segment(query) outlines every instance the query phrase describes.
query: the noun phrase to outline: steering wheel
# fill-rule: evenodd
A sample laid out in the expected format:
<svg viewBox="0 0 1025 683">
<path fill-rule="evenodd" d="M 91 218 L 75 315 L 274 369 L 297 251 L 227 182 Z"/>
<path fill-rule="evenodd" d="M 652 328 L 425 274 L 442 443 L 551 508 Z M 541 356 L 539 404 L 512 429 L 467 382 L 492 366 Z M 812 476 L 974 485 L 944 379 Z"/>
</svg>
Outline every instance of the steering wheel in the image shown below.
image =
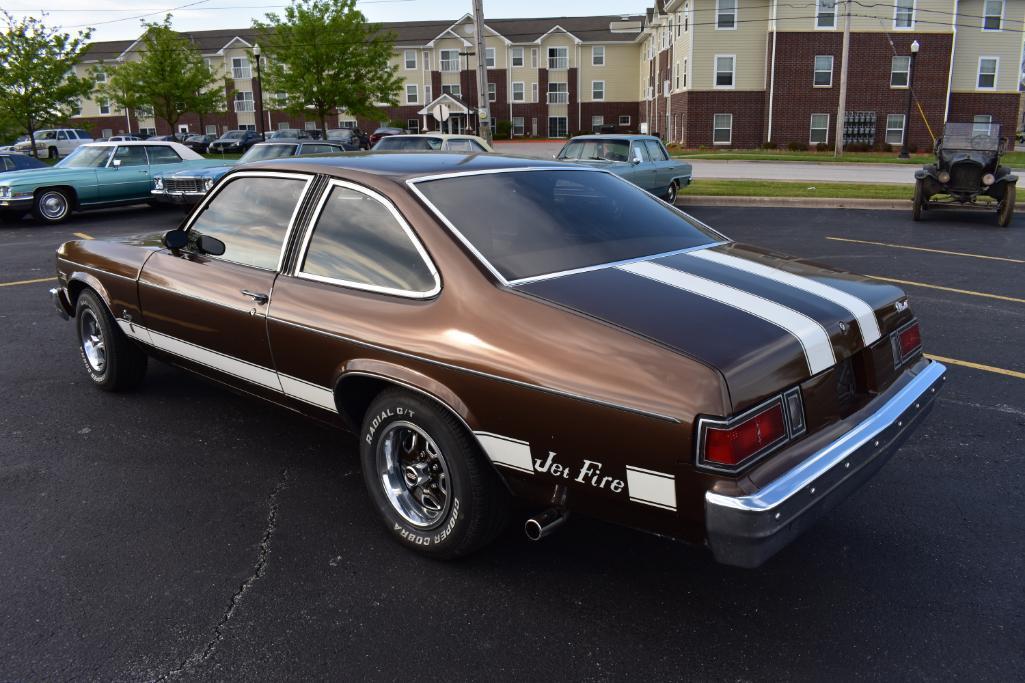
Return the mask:
<svg viewBox="0 0 1025 683">
<path fill-rule="evenodd" d="M 993 140 L 994 136 L 989 134 L 979 134 L 971 137 L 971 146 L 973 150 L 990 150 L 993 146 Z"/>
</svg>

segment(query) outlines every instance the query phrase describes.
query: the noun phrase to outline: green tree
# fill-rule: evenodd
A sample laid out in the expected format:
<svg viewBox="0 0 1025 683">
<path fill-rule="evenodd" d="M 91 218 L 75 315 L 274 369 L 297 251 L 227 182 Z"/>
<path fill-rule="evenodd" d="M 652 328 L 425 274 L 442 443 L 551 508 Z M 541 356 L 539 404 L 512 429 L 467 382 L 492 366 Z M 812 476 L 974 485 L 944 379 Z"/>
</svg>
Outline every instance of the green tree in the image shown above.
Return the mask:
<svg viewBox="0 0 1025 683">
<path fill-rule="evenodd" d="M 61 122 L 78 112 L 81 98 L 87 97 L 93 89 L 93 80 L 77 77 L 73 69 L 80 61 L 91 32 L 87 30 L 79 32 L 74 36 L 49 27 L 40 19 L 29 17 L 17 18 L 3 10 L 1 19 L 6 25 L 0 31 L 0 108 L 3 112 L 0 119 L 17 121 L 23 126 L 33 142 L 32 153 L 36 155 L 34 134 L 37 126 Z"/>
<path fill-rule="evenodd" d="M 96 88 L 94 96 L 103 98 L 119 109 L 129 114 L 136 111 L 144 104 L 139 93 L 136 89 L 136 76 L 130 73 L 131 69 L 131 64 L 102 64 L 90 71 L 90 76 L 95 80 L 101 71 L 106 77 L 104 81 L 96 83 Z M 129 122 L 128 133 L 132 133 Z"/>
<path fill-rule="evenodd" d="M 164 120 L 175 131 L 182 114 L 202 108 L 207 113 L 218 110 L 209 103 L 213 99 L 223 101 L 223 84 L 205 63 L 201 54 L 191 41 L 171 28 L 171 15 L 167 15 L 162 23 L 144 23 L 145 30 L 140 40 L 137 60 L 125 61 L 113 69 L 117 84 L 117 93 L 135 93 L 136 97 L 127 100 L 133 104 L 130 108 L 150 108 L 155 116 Z"/>
<path fill-rule="evenodd" d="M 285 94 L 287 98 L 285 108 L 291 113 L 299 115 L 312 111 L 326 136 L 328 114 L 343 109 L 353 115 L 375 116 L 377 104 L 397 105 L 402 82 L 389 62 L 393 52 L 394 34 L 382 32 L 379 26 L 368 24 L 362 12 L 356 9 L 356 0 L 293 0 L 281 16 L 275 13 L 266 14 L 266 21 L 254 21 L 254 27 L 259 33 L 258 41 L 268 62 L 263 72 L 265 91 Z"/>
</svg>

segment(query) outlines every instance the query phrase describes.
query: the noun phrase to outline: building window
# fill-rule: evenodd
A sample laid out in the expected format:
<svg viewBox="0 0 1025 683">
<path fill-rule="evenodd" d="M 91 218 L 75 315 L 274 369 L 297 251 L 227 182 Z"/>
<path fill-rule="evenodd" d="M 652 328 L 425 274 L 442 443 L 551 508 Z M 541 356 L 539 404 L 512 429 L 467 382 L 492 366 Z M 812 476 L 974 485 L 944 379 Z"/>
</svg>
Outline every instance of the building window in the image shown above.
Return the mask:
<svg viewBox="0 0 1025 683">
<path fill-rule="evenodd" d="M 512 101 L 516 102 L 520 102 L 525 101 L 525 84 L 522 82 L 512 82 Z"/>
<path fill-rule="evenodd" d="M 109 138 L 114 135 L 113 134 L 113 129 L 102 129 L 101 132 L 101 137 L 105 138 Z"/>
<path fill-rule="evenodd" d="M 891 62 L 891 80 L 890 82 L 891 88 L 906 88 L 909 82 L 910 56 L 893 56 Z"/>
<path fill-rule="evenodd" d="M 100 70 L 94 71 L 94 79 L 95 83 L 105 83 L 107 80 L 107 76 L 105 72 Z"/>
<path fill-rule="evenodd" d="M 521 136 L 525 135 L 525 118 L 521 116 L 517 116 L 512 118 L 512 134 L 515 136 Z"/>
<path fill-rule="evenodd" d="M 531 68 L 538 68 L 538 48 L 531 48 Z"/>
<path fill-rule="evenodd" d="M 679 62 L 675 62 L 673 66 L 673 74 L 674 84 L 673 86 L 675 90 L 680 90 L 680 66 Z"/>
<path fill-rule="evenodd" d="M 536 83 L 532 83 L 532 88 L 531 92 L 532 96 L 531 102 L 539 102 L 539 92 L 538 83 L 534 82 Z"/>
<path fill-rule="evenodd" d="M 716 0 L 716 30 L 732 30 L 736 28 L 737 16 L 737 0 Z"/>
<path fill-rule="evenodd" d="M 457 99 L 461 99 L 461 85 L 457 84 L 446 85 L 444 83 L 442 86 L 442 93 L 447 94 Z"/>
<path fill-rule="evenodd" d="M 304 130 L 318 130 L 318 123 L 315 121 L 304 121 Z"/>
<path fill-rule="evenodd" d="M 418 104 L 418 86 L 415 84 L 406 84 L 406 104 Z"/>
<path fill-rule="evenodd" d="M 836 0 L 817 0 L 816 23 L 816 28 L 821 29 L 832 29 L 836 27 Z"/>
<path fill-rule="evenodd" d="M 735 62 L 735 55 L 715 55 L 714 60 L 714 66 L 715 70 L 713 83 L 715 88 L 734 88 Z"/>
<path fill-rule="evenodd" d="M 620 115 L 618 118 L 618 125 L 623 126 L 629 126 L 631 123 L 631 117 L 628 115 Z"/>
<path fill-rule="evenodd" d="M 496 64 L 496 48 L 485 48 L 485 54 L 486 68 L 495 68 Z"/>
<path fill-rule="evenodd" d="M 687 88 L 688 72 L 688 61 L 685 57 L 683 61 L 682 84 L 682 88 Z"/>
<path fill-rule="evenodd" d="M 460 70 L 460 62 L 458 50 L 452 49 L 440 50 L 440 60 L 441 64 L 440 68 L 442 72 L 456 72 Z"/>
<path fill-rule="evenodd" d="M 432 85 L 427 83 L 424 87 L 425 93 L 425 103 L 430 104 L 433 100 Z"/>
<path fill-rule="evenodd" d="M 592 66 L 605 66 L 605 46 L 592 46 Z"/>
<path fill-rule="evenodd" d="M 550 47 L 548 50 L 548 68 L 551 70 L 567 69 L 569 65 L 568 62 L 568 47 Z"/>
<path fill-rule="evenodd" d="M 830 115 L 826 113 L 811 114 L 809 144 L 828 144 L 828 132 Z"/>
<path fill-rule="evenodd" d="M 419 121 L 416 117 L 407 119 L 407 124 L 406 128 L 410 131 L 417 132 L 419 131 Z"/>
<path fill-rule="evenodd" d="M 592 81 L 591 85 L 592 87 L 592 100 L 597 101 L 603 101 L 605 98 L 605 81 L 600 80 L 598 81 Z"/>
<path fill-rule="evenodd" d="M 520 67 L 524 66 L 524 47 L 513 47 L 511 51 L 511 65 L 514 67 Z"/>
<path fill-rule="evenodd" d="M 1001 30 L 1002 24 L 1002 18 L 1004 10 L 1004 0 L 985 0 L 983 12 L 983 31 L 997 31 Z"/>
<path fill-rule="evenodd" d="M 568 137 L 568 117 L 549 117 L 548 122 L 548 137 Z"/>
<path fill-rule="evenodd" d="M 568 104 L 568 83 L 562 82 L 549 82 L 547 92 L 548 96 L 547 100 L 549 104 Z"/>
<path fill-rule="evenodd" d="M 139 131 L 140 136 L 145 137 L 150 137 L 156 135 L 156 128 L 152 127 L 141 127 Z"/>
<path fill-rule="evenodd" d="M 972 135 L 989 135 L 993 134 L 992 125 L 992 115 L 986 114 L 981 115 L 975 115 L 973 118 L 973 128 Z"/>
<path fill-rule="evenodd" d="M 832 82 L 833 62 L 833 55 L 817 55 L 814 59 L 814 68 L 813 83 L 814 87 L 831 87 Z"/>
<path fill-rule="evenodd" d="M 980 57 L 978 67 L 977 89 L 995 89 L 997 80 L 998 66 L 999 59 L 996 57 Z"/>
<path fill-rule="evenodd" d="M 896 0 L 894 18 L 894 29 L 911 29 L 913 25 L 913 20 L 915 0 Z"/>
<path fill-rule="evenodd" d="M 888 114 L 886 120 L 885 143 L 892 145 L 901 145 L 903 142 L 904 126 L 904 114 Z"/>
<path fill-rule="evenodd" d="M 404 65 L 406 70 L 415 70 L 417 67 L 417 51 L 413 49 L 406 49 L 404 52 Z"/>
<path fill-rule="evenodd" d="M 110 103 L 106 98 L 98 98 L 97 102 L 99 109 L 99 114 L 103 115 L 111 114 Z"/>
<path fill-rule="evenodd" d="M 497 88 L 495 83 L 490 82 L 487 84 L 488 96 L 488 102 L 497 102 Z"/>
<path fill-rule="evenodd" d="M 234 112 L 254 112 L 254 102 L 253 93 L 250 91 L 237 91 L 234 95 Z"/>
<path fill-rule="evenodd" d="M 601 114 L 592 116 L 591 127 L 592 131 L 597 133 L 604 124 L 604 118 Z"/>
<path fill-rule="evenodd" d="M 248 59 L 244 57 L 237 57 L 232 59 L 232 77 L 237 80 L 242 79 L 251 79 L 251 68 Z"/>
<path fill-rule="evenodd" d="M 732 114 L 728 113 L 718 113 L 713 115 L 713 144 L 730 144 L 732 137 Z"/>
<path fill-rule="evenodd" d="M 431 68 L 431 52 L 428 50 L 424 50 L 422 54 L 423 54 L 423 61 L 424 69 L 429 71 Z"/>
<path fill-rule="evenodd" d="M 689 29 L 689 17 L 690 13 L 689 2 L 684 4 L 683 23 L 684 23 L 683 30 L 686 33 Z"/>
</svg>

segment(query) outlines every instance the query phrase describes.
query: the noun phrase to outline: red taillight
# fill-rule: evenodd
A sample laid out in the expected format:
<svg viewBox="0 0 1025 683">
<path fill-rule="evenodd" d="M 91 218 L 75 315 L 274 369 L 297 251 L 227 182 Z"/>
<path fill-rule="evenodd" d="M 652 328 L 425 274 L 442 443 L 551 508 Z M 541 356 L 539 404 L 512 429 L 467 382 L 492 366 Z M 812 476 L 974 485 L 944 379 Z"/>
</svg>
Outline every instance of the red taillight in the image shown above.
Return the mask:
<svg viewBox="0 0 1025 683">
<path fill-rule="evenodd" d="M 763 410 L 728 428 L 709 426 L 706 431 L 703 455 L 705 461 L 711 464 L 729 467 L 736 467 L 749 458 L 763 451 L 769 447 L 787 438 L 787 430 L 781 402 L 777 401 Z"/>
<path fill-rule="evenodd" d="M 922 344 L 920 329 L 917 321 L 898 333 L 898 343 L 901 356 L 902 359 L 907 357 L 917 350 Z"/>
</svg>

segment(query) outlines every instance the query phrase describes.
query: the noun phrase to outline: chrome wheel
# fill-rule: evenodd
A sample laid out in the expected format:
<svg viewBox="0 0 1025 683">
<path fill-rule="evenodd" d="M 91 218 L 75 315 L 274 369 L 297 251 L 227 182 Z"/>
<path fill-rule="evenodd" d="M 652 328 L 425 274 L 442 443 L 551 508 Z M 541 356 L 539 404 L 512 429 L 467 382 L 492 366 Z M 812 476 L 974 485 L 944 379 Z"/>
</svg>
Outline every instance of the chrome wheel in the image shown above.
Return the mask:
<svg viewBox="0 0 1025 683">
<path fill-rule="evenodd" d="M 378 443 L 376 462 L 381 484 L 386 497 L 391 505 L 405 521 L 418 528 L 428 529 L 438 525 L 445 519 L 451 506 L 450 475 L 446 459 L 432 438 L 418 426 L 406 421 L 397 421 L 387 426 Z"/>
<path fill-rule="evenodd" d="M 86 360 L 92 370 L 98 374 L 102 374 L 106 366 L 106 350 L 102 329 L 92 310 L 84 309 L 80 316 L 79 328 L 82 347 Z"/>
<path fill-rule="evenodd" d="M 47 191 L 38 200 L 38 210 L 44 219 L 54 221 L 60 220 L 67 215 L 69 208 L 68 199 L 61 192 L 55 191 Z"/>
</svg>

